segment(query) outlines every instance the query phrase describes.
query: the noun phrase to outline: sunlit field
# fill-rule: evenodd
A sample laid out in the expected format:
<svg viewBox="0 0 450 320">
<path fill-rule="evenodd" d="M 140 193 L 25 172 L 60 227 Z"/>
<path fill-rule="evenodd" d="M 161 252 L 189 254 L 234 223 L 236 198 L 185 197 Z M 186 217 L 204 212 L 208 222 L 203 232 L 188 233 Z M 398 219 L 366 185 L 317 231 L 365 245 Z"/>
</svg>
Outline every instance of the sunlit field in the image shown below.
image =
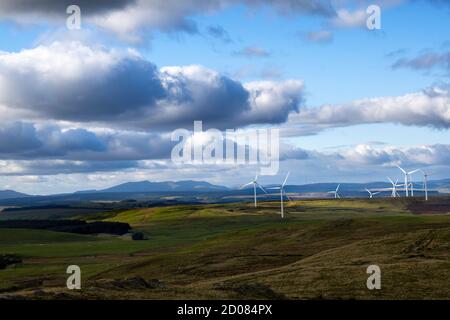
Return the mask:
<svg viewBox="0 0 450 320">
<path fill-rule="evenodd" d="M 91 221 L 112 221 L 129 223 L 134 230 L 144 233 L 145 240 L 133 241 L 130 236 L 94 235 L 82 235 L 30 229 L 0 229 L 0 254 L 15 254 L 24 260 L 0 271 L 0 298 L 64 299 L 76 298 L 99 299 L 130 299 L 134 298 L 155 299 L 450 299 L 450 216 L 442 208 L 437 214 L 431 208 L 441 202 L 448 203 L 446 198 L 438 198 L 422 208 L 423 212 L 411 212 L 408 208 L 412 204 L 404 199 L 338 200 L 316 200 L 294 201 L 286 204 L 284 220 L 279 217 L 279 202 L 260 202 L 257 209 L 250 203 L 231 204 L 174 206 L 89 214 L 73 217 Z M 82 271 L 82 290 L 69 291 L 66 287 L 66 267 L 74 264 L 80 266 Z M 373 263 L 381 267 L 382 290 L 367 290 L 367 267 Z"/>
</svg>

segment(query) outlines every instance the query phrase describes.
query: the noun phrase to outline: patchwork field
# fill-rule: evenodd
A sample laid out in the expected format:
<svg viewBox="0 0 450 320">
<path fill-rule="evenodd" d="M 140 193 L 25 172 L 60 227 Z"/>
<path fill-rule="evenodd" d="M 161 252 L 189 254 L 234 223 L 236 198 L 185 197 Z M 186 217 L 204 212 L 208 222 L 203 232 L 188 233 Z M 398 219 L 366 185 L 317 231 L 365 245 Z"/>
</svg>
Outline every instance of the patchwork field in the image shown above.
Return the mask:
<svg viewBox="0 0 450 320">
<path fill-rule="evenodd" d="M 0 255 L 11 254 L 21 257 L 23 261 L 0 270 L 0 298 L 67 299 L 73 298 L 94 299 L 382 299 L 450 299 L 450 207 L 446 198 L 438 198 L 427 204 L 417 200 L 409 202 L 404 199 L 340 200 L 316 200 L 294 201 L 287 204 L 285 220 L 280 219 L 278 202 L 262 202 L 257 209 L 248 204 L 196 205 L 163 207 L 89 214 L 74 217 L 90 221 L 112 221 L 129 223 L 135 230 L 145 234 L 146 240 L 133 241 L 130 236 L 92 235 L 80 235 L 40 230 L 0 229 Z M 82 272 L 82 290 L 72 291 L 66 288 L 66 268 L 70 265 L 80 265 Z M 374 263 L 381 268 L 382 290 L 368 290 L 366 286 L 366 268 Z"/>
</svg>

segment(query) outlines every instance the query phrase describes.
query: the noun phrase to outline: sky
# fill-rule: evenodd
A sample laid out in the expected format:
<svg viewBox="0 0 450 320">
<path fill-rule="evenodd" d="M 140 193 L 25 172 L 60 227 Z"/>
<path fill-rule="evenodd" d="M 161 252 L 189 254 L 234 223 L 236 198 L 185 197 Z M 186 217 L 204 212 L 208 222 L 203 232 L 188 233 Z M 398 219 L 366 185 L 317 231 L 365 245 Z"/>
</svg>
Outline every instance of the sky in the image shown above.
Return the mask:
<svg viewBox="0 0 450 320">
<path fill-rule="evenodd" d="M 102 188 L 129 181 L 200 180 L 228 186 L 237 186 L 252 178 L 260 169 L 258 164 L 176 164 L 170 156 L 174 146 L 171 135 L 178 128 L 192 129 L 194 121 L 202 121 L 205 129 L 280 129 L 279 170 L 273 174 L 260 176 L 261 184 L 281 183 L 286 172 L 291 171 L 290 184 L 321 182 L 366 182 L 402 178 L 396 164 L 409 169 L 422 168 L 434 179 L 449 178 L 450 160 L 450 37 L 450 2 L 443 0 L 277 0 L 188 0 L 183 2 L 172 0 L 55 1 L 2 0 L 0 6 L 0 189 L 11 189 L 31 194 L 50 194 Z M 369 30 L 367 8 L 373 4 L 380 8 L 380 29 Z M 67 28 L 67 18 L 75 17 L 65 9 L 75 3 L 80 9 L 80 29 Z M 419 182 L 421 175 L 416 174 L 413 178 Z"/>
</svg>

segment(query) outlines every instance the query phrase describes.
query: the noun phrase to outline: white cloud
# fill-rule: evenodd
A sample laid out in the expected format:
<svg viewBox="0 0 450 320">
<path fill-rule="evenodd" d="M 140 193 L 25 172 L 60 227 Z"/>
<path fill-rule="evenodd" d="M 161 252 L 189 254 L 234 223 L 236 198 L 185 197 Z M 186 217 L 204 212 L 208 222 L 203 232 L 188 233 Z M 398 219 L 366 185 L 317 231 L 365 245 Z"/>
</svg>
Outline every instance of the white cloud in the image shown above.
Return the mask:
<svg viewBox="0 0 450 320">
<path fill-rule="evenodd" d="M 287 126 L 291 129 L 294 127 L 301 131 L 309 129 L 313 130 L 321 130 L 325 128 L 349 126 L 361 124 L 380 123 L 395 123 L 410 126 L 423 126 L 444 129 L 450 128 L 450 92 L 448 87 L 444 86 L 434 87 L 418 92 L 397 96 L 373 98 L 358 100 L 349 103 L 338 105 L 325 105 L 314 108 L 304 108 L 297 114 L 292 115 Z"/>
<path fill-rule="evenodd" d="M 29 114 L 32 119 L 48 119 L 81 122 L 100 123 L 118 127 L 165 130 L 191 125 L 196 120 L 203 120 L 206 125 L 230 128 L 258 123 L 277 123 L 285 121 L 289 113 L 297 110 L 302 98 L 303 82 L 294 80 L 275 82 L 258 82 L 243 84 L 217 72 L 200 66 L 182 66 L 164 67 L 159 70 L 151 63 L 132 50 L 108 50 L 98 47 L 87 46 L 79 42 L 55 42 L 49 45 L 13 53 L 0 53 L 0 104 L 11 110 L 18 110 L 22 115 Z"/>
<path fill-rule="evenodd" d="M 213 14 L 230 7 L 240 5 L 252 10 L 268 7 L 280 15 L 310 15 L 323 17 L 336 27 L 358 27 L 364 24 L 366 16 L 365 9 L 375 1 L 371 0 L 182 0 L 117 0 L 101 1 L 79 0 L 75 2 L 81 9 L 83 23 L 91 24 L 113 33 L 122 39 L 133 42 L 140 42 L 146 37 L 151 37 L 152 32 L 157 30 L 165 32 L 180 31 L 190 33 L 198 33 L 198 28 L 195 20 L 196 16 Z M 67 17 L 66 8 L 74 2 L 70 0 L 47 0 L 43 1 L 27 0 L 1 0 L 0 5 L 0 20 L 9 20 L 24 24 L 45 23 L 49 22 L 63 24 Z M 384 9 L 417 0 L 379 0 L 375 3 Z M 431 3 L 440 4 L 444 6 L 448 4 L 448 0 L 427 0 Z"/>
<path fill-rule="evenodd" d="M 309 14 L 329 16 L 334 13 L 329 0 L 226 0 L 121 0 L 99 1 L 80 0 L 76 2 L 80 7 L 83 21 L 91 23 L 104 29 L 113 32 L 123 39 L 131 41 L 140 41 L 145 31 L 161 30 L 166 31 L 183 31 L 191 33 L 197 32 L 197 27 L 192 17 L 199 14 L 210 14 L 231 6 L 242 4 L 253 9 L 268 6 L 280 14 Z M 60 23 L 66 19 L 66 7 L 74 2 L 67 0 L 48 0 L 44 1 L 24 0 L 3 0 L 0 4 L 0 18 L 16 21 L 20 23 L 40 23 L 50 21 L 56 21 Z"/>
<path fill-rule="evenodd" d="M 231 186 L 240 184 L 247 177 L 251 178 L 258 169 L 257 166 L 189 165 L 181 167 L 172 165 L 170 161 L 160 160 L 121 161 L 111 163 L 99 161 L 50 160 L 0 160 L 0 183 L 23 192 L 38 193 L 52 193 L 69 192 L 84 189 L 98 189 L 129 181 L 150 180 L 154 181 L 181 180 L 203 180 L 213 183 Z M 287 145 L 283 145 L 281 150 L 282 170 L 277 176 L 259 178 L 262 184 L 279 183 L 283 176 L 288 170 L 292 171 L 290 183 L 295 184 L 317 182 L 353 182 L 386 180 L 387 175 L 401 178 L 401 172 L 393 165 L 397 164 L 413 169 L 421 168 L 433 173 L 433 179 L 447 176 L 450 160 L 450 145 L 443 144 L 410 146 L 401 148 L 387 145 L 363 144 L 330 152 L 321 152 L 310 150 L 305 150 Z M 421 178 L 415 175 L 416 180 Z"/>
<path fill-rule="evenodd" d="M 354 11 L 350 11 L 346 9 L 339 9 L 336 16 L 331 20 L 333 25 L 339 27 L 349 28 L 360 27 L 364 26 L 366 24 L 367 16 L 365 9 L 359 9 Z"/>
<path fill-rule="evenodd" d="M 288 80 L 279 82 L 271 81 L 263 81 L 251 82 L 244 85 L 246 89 L 250 92 L 250 102 L 251 110 L 242 116 L 247 122 L 256 123 L 282 123 L 286 121 L 289 114 L 293 111 L 298 111 L 303 101 L 301 93 L 303 92 L 304 85 L 302 81 L 296 80 Z"/>
<path fill-rule="evenodd" d="M 392 167 L 396 165 L 417 166 L 427 166 L 448 165 L 450 162 L 450 145 L 444 144 L 426 145 L 422 145 L 406 147 L 400 148 L 402 147 L 388 146 L 378 147 L 368 144 L 361 144 L 354 147 L 339 151 L 331 155 L 341 159 L 339 162 L 343 165 L 347 166 L 358 165 L 377 165 L 387 167 Z"/>
</svg>

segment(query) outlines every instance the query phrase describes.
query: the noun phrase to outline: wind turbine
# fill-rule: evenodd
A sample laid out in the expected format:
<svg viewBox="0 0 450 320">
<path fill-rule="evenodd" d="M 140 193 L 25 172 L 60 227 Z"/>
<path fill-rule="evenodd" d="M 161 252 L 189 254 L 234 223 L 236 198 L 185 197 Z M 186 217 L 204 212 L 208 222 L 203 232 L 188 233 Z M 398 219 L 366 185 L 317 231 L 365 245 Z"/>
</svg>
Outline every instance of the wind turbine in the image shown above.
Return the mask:
<svg viewBox="0 0 450 320">
<path fill-rule="evenodd" d="M 278 187 L 269 188 L 272 190 L 280 190 L 280 196 L 281 214 L 281 218 L 284 218 L 284 210 L 283 199 L 284 191 L 284 187 L 290 174 L 290 172 L 288 172 L 283 183 Z M 286 197 L 289 199 L 287 200 L 291 200 L 287 194 Z"/>
<path fill-rule="evenodd" d="M 397 168 L 398 168 L 403 172 L 404 176 L 405 184 L 404 182 L 405 188 L 405 193 L 406 197 L 409 197 L 408 191 L 409 185 L 409 180 L 410 175 L 420 170 L 421 169 L 418 169 L 408 172 L 404 170 L 404 169 L 397 165 L 396 164 Z M 413 195 L 413 188 L 412 190 L 412 197 Z"/>
<path fill-rule="evenodd" d="M 336 199 L 339 198 L 339 199 L 341 198 L 338 192 L 340 185 L 339 183 L 337 187 L 335 190 L 336 191 L 330 191 L 327 193 L 334 194 L 334 198 Z"/>
<path fill-rule="evenodd" d="M 253 185 L 254 193 L 254 203 L 255 209 L 257 206 L 257 200 L 256 187 L 258 186 L 263 192 L 267 194 L 266 190 L 258 183 L 257 178 L 258 180 L 258 176 L 256 173 L 255 178 L 255 179 L 248 183 L 244 185 L 242 185 L 240 189 L 242 189 L 248 186 Z"/>
<path fill-rule="evenodd" d="M 410 182 L 411 190 L 411 196 L 414 197 L 414 187 L 413 182 L 411 178 L 411 175 L 416 172 L 419 172 L 420 170 L 421 169 L 418 169 L 408 172 L 408 174 Z"/>
<path fill-rule="evenodd" d="M 373 198 L 373 196 L 382 193 L 380 192 L 372 192 L 366 188 L 365 189 L 369 194 L 369 198 Z"/>
<path fill-rule="evenodd" d="M 428 176 L 427 172 L 423 171 L 425 170 L 419 170 L 423 173 L 424 177 L 423 186 L 425 193 L 425 200 L 428 201 Z"/>
<path fill-rule="evenodd" d="M 398 178 L 394 184 L 393 180 L 389 177 L 388 178 L 392 185 L 392 190 L 391 197 L 395 198 L 395 197 L 399 196 L 396 190 L 396 186 L 397 187 L 401 185 L 398 185 Z"/>
<path fill-rule="evenodd" d="M 414 197 L 414 185 L 412 181 L 410 181 L 411 195 L 411 197 Z"/>
</svg>

